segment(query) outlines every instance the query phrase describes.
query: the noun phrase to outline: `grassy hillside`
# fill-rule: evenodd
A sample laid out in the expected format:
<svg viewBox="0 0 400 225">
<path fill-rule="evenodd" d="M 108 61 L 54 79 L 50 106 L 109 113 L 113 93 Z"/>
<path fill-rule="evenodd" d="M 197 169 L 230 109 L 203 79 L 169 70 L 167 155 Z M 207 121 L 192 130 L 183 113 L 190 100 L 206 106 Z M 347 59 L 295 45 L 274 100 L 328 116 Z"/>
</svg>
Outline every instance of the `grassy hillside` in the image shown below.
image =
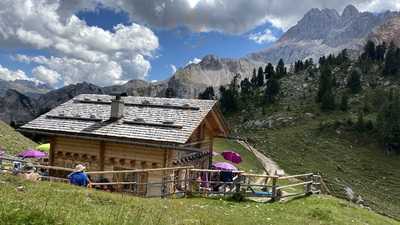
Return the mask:
<svg viewBox="0 0 400 225">
<path fill-rule="evenodd" d="M 11 127 L 2 121 L 0 119 L 0 149 L 4 149 L 9 154 L 14 154 L 22 151 L 23 150 L 37 146 L 37 144 L 29 139 L 25 137 L 18 132 L 17 132 Z"/>
<path fill-rule="evenodd" d="M 187 199 L 146 199 L 117 194 L 102 192 L 75 187 L 66 184 L 42 182 L 34 183 L 23 181 L 15 177 L 0 175 L 0 224 L 11 224 L 15 225 L 22 224 L 75 224 L 161 224 L 165 225 L 180 224 L 184 225 L 195 224 L 209 225 L 239 224 L 243 225 L 264 224 L 306 224 L 310 225 L 317 224 L 394 224 L 400 224 L 393 220 L 374 213 L 368 210 L 357 207 L 350 203 L 327 196 L 314 196 L 307 198 L 299 199 L 284 203 L 264 204 L 248 202 L 237 203 L 219 200 L 195 198 Z M 24 186 L 24 191 L 17 191 L 17 186 Z"/>
<path fill-rule="evenodd" d="M 264 171 L 263 167 L 262 165 L 254 155 L 242 146 L 235 141 L 234 140 L 220 139 L 215 139 L 214 146 L 215 153 L 216 152 L 221 153 L 226 150 L 230 151 L 234 151 L 240 154 L 242 159 L 242 162 L 238 164 L 233 164 L 240 170 L 241 170 L 252 173 L 263 173 Z M 223 162 L 231 162 L 226 160 L 220 155 L 212 157 L 214 161 Z"/>
<path fill-rule="evenodd" d="M 364 136 L 359 134 L 321 124 L 335 124 L 335 121 L 348 119 L 343 114 L 339 113 L 328 114 L 314 118 L 301 117 L 302 113 L 287 112 L 290 117 L 297 118 L 287 125 L 270 129 L 258 128 L 244 129 L 240 130 L 241 135 L 248 138 L 258 149 L 275 160 L 287 173 L 294 174 L 312 171 L 321 173 L 334 195 L 345 198 L 345 187 L 350 187 L 354 192 L 356 196 L 360 195 L 364 201 L 364 204 L 379 212 L 399 219 L 400 211 L 400 163 L 400 155 L 385 156 L 382 149 L 374 138 L 368 135 Z"/>
</svg>

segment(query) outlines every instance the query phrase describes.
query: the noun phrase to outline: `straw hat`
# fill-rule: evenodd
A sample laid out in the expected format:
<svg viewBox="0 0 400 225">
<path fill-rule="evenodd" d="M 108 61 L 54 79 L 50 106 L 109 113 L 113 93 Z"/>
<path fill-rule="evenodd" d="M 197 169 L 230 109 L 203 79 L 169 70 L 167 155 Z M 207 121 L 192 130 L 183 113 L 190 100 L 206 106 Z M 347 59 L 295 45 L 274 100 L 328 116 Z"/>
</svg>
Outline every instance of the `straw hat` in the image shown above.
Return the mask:
<svg viewBox="0 0 400 225">
<path fill-rule="evenodd" d="M 83 165 L 81 164 L 77 164 L 79 165 L 76 165 L 74 171 L 77 172 L 81 172 L 85 170 L 87 168 Z"/>
</svg>

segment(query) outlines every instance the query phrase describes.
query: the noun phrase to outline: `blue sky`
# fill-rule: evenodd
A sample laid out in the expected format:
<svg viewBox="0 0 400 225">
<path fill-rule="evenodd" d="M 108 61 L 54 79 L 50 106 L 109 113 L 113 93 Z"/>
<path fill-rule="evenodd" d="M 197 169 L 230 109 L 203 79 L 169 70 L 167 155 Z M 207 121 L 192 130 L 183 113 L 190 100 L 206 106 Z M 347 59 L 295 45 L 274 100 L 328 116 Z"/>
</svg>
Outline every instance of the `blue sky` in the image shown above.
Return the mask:
<svg viewBox="0 0 400 225">
<path fill-rule="evenodd" d="M 173 72 L 171 68 L 172 65 L 178 68 L 183 67 L 191 60 L 195 58 L 200 59 L 209 54 L 216 55 L 220 57 L 239 58 L 251 53 L 267 47 L 271 44 L 271 42 L 257 43 L 249 38 L 250 34 L 264 31 L 266 29 L 270 29 L 277 38 L 282 34 L 282 30 L 275 28 L 268 22 L 263 25 L 259 26 L 252 30 L 243 34 L 227 34 L 215 31 L 207 32 L 193 32 L 184 27 L 169 29 L 154 28 L 152 29 L 158 38 L 160 46 L 156 51 L 155 57 L 150 60 L 152 68 L 146 80 L 162 80 L 171 76 Z M 78 13 L 79 18 L 84 19 L 89 26 L 97 26 L 110 31 L 118 24 L 130 25 L 129 16 L 125 13 L 107 9 L 99 9 L 95 11 Z"/>
</svg>

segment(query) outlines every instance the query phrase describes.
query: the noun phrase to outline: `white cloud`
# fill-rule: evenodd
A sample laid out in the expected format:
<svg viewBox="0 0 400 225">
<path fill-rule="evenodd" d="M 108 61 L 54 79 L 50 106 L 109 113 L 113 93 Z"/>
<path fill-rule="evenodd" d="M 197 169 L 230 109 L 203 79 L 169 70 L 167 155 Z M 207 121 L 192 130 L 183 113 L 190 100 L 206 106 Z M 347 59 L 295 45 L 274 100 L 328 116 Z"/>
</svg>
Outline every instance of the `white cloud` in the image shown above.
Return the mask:
<svg viewBox="0 0 400 225">
<path fill-rule="evenodd" d="M 176 66 L 172 64 L 170 65 L 171 69 L 171 74 L 175 74 L 177 70 Z"/>
<path fill-rule="evenodd" d="M 46 83 L 53 87 L 57 85 L 61 78 L 61 75 L 57 72 L 53 70 L 47 68 L 43 66 L 38 66 L 32 70 L 32 73 L 33 77 L 40 81 L 44 83 Z"/>
<path fill-rule="evenodd" d="M 338 0 L 332 1 L 322 0 L 304 0 L 300 1 L 286 0 L 145 0 L 145 4 L 143 0 L 96 0 L 107 6 L 128 12 L 132 19 L 152 26 L 166 28 L 185 26 L 192 30 L 197 32 L 218 31 L 230 33 L 244 33 L 266 22 L 270 22 L 275 26 L 286 30 L 293 25 L 308 11 L 312 8 L 330 8 L 335 9 L 341 12 L 347 4 L 353 4 L 363 10 L 371 10 L 375 11 L 390 10 L 400 10 L 400 3 L 396 0 Z"/>
<path fill-rule="evenodd" d="M 43 68 L 50 69 L 61 76 L 56 79 L 50 79 L 46 81 L 64 85 L 77 82 L 88 81 L 100 85 L 109 85 L 132 79 L 144 79 L 151 68 L 150 62 L 148 60 L 159 46 L 158 39 L 152 31 L 144 26 L 133 23 L 129 26 L 121 25 L 115 26 L 112 32 L 88 25 L 72 13 L 81 10 L 94 10 L 97 0 L 84 1 L 80 0 L 65 1 L 61 0 L 23 0 L 19 1 L 9 0 L 1 0 L 0 5 L 1 10 L 0 17 L 0 46 L 14 46 L 50 50 L 58 55 L 57 57 L 50 57 L 43 60 L 34 62 L 40 66 L 46 66 L 34 69 L 34 75 L 40 76 L 42 80 L 46 79 Z M 56 65 L 48 65 L 49 60 Z M 106 71 L 110 74 L 105 75 Z"/>
<path fill-rule="evenodd" d="M 48 58 L 43 56 L 35 57 L 31 57 L 24 55 L 17 55 L 16 59 L 21 62 L 33 63 L 45 66 L 48 69 L 56 72 L 63 75 L 62 80 L 63 85 L 67 85 L 71 84 L 85 81 L 96 84 L 102 86 L 118 84 L 128 81 L 124 79 L 123 72 L 123 66 L 115 61 L 103 62 L 104 61 L 96 62 L 89 62 L 79 59 L 63 57 L 55 57 L 53 56 Z M 137 65 L 132 64 L 128 64 L 135 69 L 137 69 Z M 130 68 L 127 68 L 128 71 L 134 69 Z M 134 59 L 133 62 L 137 62 Z"/>
<path fill-rule="evenodd" d="M 190 65 L 191 64 L 197 64 L 201 62 L 202 60 L 198 58 L 194 57 L 196 58 L 194 58 L 187 63 L 186 66 Z"/>
<path fill-rule="evenodd" d="M 24 80 L 31 80 L 23 71 L 19 70 L 14 71 L 4 67 L 1 64 L 0 66 L 0 79 L 7 81 Z"/>
<path fill-rule="evenodd" d="M 265 29 L 264 31 L 250 34 L 249 37 L 249 39 L 259 44 L 267 43 L 276 41 L 278 39 L 273 33 L 270 29 Z"/>
</svg>

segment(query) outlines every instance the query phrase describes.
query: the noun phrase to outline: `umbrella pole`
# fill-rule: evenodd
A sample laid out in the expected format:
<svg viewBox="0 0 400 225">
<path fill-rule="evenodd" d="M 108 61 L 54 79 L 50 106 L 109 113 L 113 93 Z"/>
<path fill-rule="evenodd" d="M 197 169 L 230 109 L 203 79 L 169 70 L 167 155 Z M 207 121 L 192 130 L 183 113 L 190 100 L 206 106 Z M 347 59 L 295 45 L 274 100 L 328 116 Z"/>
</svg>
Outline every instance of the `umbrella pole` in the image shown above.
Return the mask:
<svg viewBox="0 0 400 225">
<path fill-rule="evenodd" d="M 209 144 L 209 162 L 208 169 L 212 169 L 213 152 L 213 140 L 211 137 L 211 140 Z"/>
</svg>

